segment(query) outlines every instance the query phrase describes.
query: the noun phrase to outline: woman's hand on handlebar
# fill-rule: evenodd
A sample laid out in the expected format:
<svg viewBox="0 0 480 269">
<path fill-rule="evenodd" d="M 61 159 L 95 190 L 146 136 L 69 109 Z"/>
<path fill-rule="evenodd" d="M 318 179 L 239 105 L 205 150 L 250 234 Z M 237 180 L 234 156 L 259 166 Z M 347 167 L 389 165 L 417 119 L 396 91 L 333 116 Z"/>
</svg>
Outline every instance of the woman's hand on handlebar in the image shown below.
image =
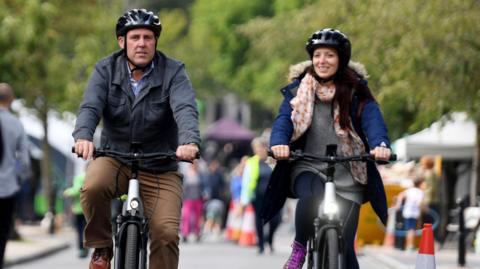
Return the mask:
<svg viewBox="0 0 480 269">
<path fill-rule="evenodd" d="M 290 150 L 289 146 L 287 145 L 276 145 L 271 147 L 271 150 L 273 154 L 275 159 L 285 159 L 289 158 Z"/>
<path fill-rule="evenodd" d="M 371 150 L 370 153 L 373 157 L 374 155 L 375 160 L 378 161 L 389 161 L 390 157 L 392 153 L 390 149 L 386 147 L 382 146 L 378 146 Z"/>
<path fill-rule="evenodd" d="M 192 161 L 197 158 L 198 158 L 198 154 L 199 150 L 198 146 L 195 144 L 187 144 L 178 146 L 176 151 L 176 155 L 179 160 Z"/>
<path fill-rule="evenodd" d="M 92 141 L 90 141 L 83 139 L 77 139 L 74 146 L 75 152 L 78 156 L 81 156 L 84 160 L 88 160 L 93 158 L 92 157 L 94 152 L 94 145 Z"/>
</svg>

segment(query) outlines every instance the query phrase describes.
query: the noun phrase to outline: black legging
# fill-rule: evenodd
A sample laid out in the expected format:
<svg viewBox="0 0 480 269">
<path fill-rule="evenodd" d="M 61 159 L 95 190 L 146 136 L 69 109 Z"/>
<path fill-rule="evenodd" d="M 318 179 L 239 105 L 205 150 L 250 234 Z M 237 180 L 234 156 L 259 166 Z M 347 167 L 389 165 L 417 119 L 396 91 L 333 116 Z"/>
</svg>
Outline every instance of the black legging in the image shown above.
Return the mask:
<svg viewBox="0 0 480 269">
<path fill-rule="evenodd" d="M 306 246 L 308 239 L 314 232 L 313 221 L 317 213 L 319 201 L 323 199 L 325 185 L 319 176 L 311 172 L 303 172 L 295 179 L 294 190 L 295 195 L 299 198 L 296 209 L 295 222 L 295 229 L 296 231 L 295 240 L 305 246 Z M 360 206 L 354 202 L 344 199 L 337 195 L 336 197 L 339 208 L 339 217 L 343 222 L 343 226 L 342 233 L 344 240 L 346 263 L 348 269 L 355 269 L 359 267 L 354 250 L 354 241 L 358 223 Z"/>
<path fill-rule="evenodd" d="M 261 254 L 264 250 L 264 243 L 265 239 L 264 234 L 264 227 L 262 224 L 261 211 L 263 204 L 264 196 L 259 196 L 258 193 L 256 199 L 252 203 L 254 208 L 255 214 L 256 229 L 257 237 L 258 241 L 257 242 L 258 249 Z M 267 241 L 272 251 L 273 251 L 273 241 L 274 235 L 278 227 L 281 222 L 281 210 L 268 222 L 268 234 Z"/>
<path fill-rule="evenodd" d="M 85 218 L 83 214 L 75 214 L 75 225 L 77 232 L 77 239 L 78 249 L 81 250 L 84 248 L 83 243 L 83 233 L 86 223 L 86 222 Z"/>
</svg>

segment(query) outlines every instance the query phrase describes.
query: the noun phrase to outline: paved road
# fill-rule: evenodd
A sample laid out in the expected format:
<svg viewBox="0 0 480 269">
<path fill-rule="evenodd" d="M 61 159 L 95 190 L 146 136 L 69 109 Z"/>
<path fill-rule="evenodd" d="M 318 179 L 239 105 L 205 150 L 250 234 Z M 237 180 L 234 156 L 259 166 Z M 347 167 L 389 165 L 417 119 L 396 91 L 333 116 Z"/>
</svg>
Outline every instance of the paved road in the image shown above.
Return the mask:
<svg viewBox="0 0 480 269">
<path fill-rule="evenodd" d="M 215 238 L 206 238 L 202 243 L 181 243 L 181 253 L 179 269 L 238 269 L 251 268 L 274 269 L 280 269 L 288 257 L 290 250 L 290 243 L 292 236 L 285 231 L 280 230 L 275 243 L 275 250 L 272 254 L 267 247 L 266 254 L 258 255 L 255 247 L 243 247 Z M 25 263 L 8 267 L 14 269 L 84 269 L 88 268 L 88 264 L 89 258 L 81 259 L 77 257 L 77 251 L 73 246 L 64 250 L 43 258 Z M 366 255 L 361 255 L 359 259 L 362 268 L 376 269 L 377 268 L 387 268 L 376 260 L 371 258 Z"/>
<path fill-rule="evenodd" d="M 12 266 L 7 268 L 18 269 L 61 269 L 59 268 L 68 269 L 87 269 L 89 260 L 87 258 L 83 259 L 78 258 L 76 249 L 70 246 L 69 248 L 46 257 L 32 261 Z"/>
<path fill-rule="evenodd" d="M 270 253 L 268 249 L 264 255 L 258 255 L 255 247 L 242 247 L 219 238 L 206 237 L 199 243 L 181 243 L 180 248 L 181 255 L 179 269 L 236 269 L 245 268 L 280 269 L 289 255 L 291 241 L 293 237 L 286 225 L 282 225 L 277 233 L 274 253 Z M 8 268 L 19 269 L 88 269 L 89 258 L 83 259 L 77 258 L 77 250 L 72 246 L 75 246 L 75 235 L 71 229 L 62 229 L 60 233 L 50 237 L 37 227 L 22 227 L 22 232 L 26 236 L 25 241 L 7 244 L 7 256 L 11 261 L 15 259 L 22 261 L 21 257 L 30 257 L 28 262 L 11 266 Z M 416 252 L 409 252 L 372 246 L 360 249 L 359 258 L 360 267 L 364 269 L 394 269 L 415 268 Z M 440 249 L 437 245 L 435 258 L 437 265 L 436 269 L 457 269 L 457 251 L 453 249 Z M 467 266 L 461 268 L 480 268 L 480 255 L 470 252 L 467 256 Z M 34 255 L 50 248 L 54 248 L 58 251 L 51 255 Z M 68 244 L 72 247 L 65 248 Z"/>
<path fill-rule="evenodd" d="M 289 253 L 289 248 L 287 244 L 280 245 L 285 239 L 279 238 L 275 253 L 271 254 L 267 251 L 265 255 L 258 255 L 255 248 L 240 247 L 231 243 L 219 242 L 208 242 L 183 244 L 181 247 L 181 255 L 179 269 L 252 269 L 256 268 L 269 269 L 280 269 L 287 258 Z M 415 257 L 402 252 L 398 252 L 388 255 L 388 252 L 380 252 L 373 247 L 359 255 L 359 259 L 360 267 L 366 269 L 385 269 L 414 268 L 415 261 Z M 7 268 L 18 269 L 84 269 L 88 268 L 88 258 L 84 259 L 77 258 L 77 251 L 71 247 L 52 255 L 38 260 L 12 266 Z M 459 267 L 455 266 L 455 254 L 443 254 L 436 257 L 437 263 L 437 269 L 454 269 Z M 470 254 L 469 263 L 465 268 L 477 268 L 480 260 L 477 256 L 474 260 L 474 254 Z"/>
</svg>

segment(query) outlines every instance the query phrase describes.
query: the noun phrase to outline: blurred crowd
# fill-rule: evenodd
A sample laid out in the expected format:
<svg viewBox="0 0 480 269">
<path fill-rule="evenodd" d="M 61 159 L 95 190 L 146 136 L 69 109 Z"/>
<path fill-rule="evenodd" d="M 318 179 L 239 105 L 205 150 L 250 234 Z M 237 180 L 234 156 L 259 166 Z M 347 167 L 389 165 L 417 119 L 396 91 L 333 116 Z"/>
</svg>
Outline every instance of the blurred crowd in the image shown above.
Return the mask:
<svg viewBox="0 0 480 269">
<path fill-rule="evenodd" d="M 264 253 L 265 249 L 264 245 L 268 245 L 270 252 L 274 250 L 273 245 L 274 235 L 281 221 L 281 214 L 264 227 L 260 219 L 260 211 L 270 175 L 275 164 L 274 159 L 268 157 L 269 130 L 265 130 L 262 135 L 252 140 L 250 150 L 239 158 L 235 158 L 231 150 L 231 145 L 223 146 L 221 151 L 214 154 L 207 154 L 207 158 L 198 160 L 191 163 L 181 163 L 180 170 L 184 176 L 183 182 L 184 190 L 181 227 L 181 237 L 183 242 L 209 240 L 221 240 L 226 239 L 244 245 L 257 245 L 259 254 Z"/>
</svg>

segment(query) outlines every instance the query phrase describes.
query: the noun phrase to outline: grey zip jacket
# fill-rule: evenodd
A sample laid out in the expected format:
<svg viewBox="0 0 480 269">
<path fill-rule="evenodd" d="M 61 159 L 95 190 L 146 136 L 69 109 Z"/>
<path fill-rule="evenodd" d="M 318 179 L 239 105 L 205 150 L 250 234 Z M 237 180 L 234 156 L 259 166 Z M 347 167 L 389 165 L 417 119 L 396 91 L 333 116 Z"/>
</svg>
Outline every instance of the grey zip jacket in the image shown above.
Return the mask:
<svg viewBox="0 0 480 269">
<path fill-rule="evenodd" d="M 144 88 L 135 97 L 130 85 L 126 60 L 123 51 L 117 51 L 97 63 L 88 83 L 77 117 L 75 129 L 73 133 L 74 140 L 83 139 L 92 141 L 94 132 L 101 118 L 103 118 L 103 128 L 101 136 L 101 147 L 123 152 L 129 152 L 132 142 L 141 144 L 140 148 L 144 153 L 163 152 L 175 152 L 178 145 L 193 143 L 198 145 L 200 141 L 198 125 L 198 113 L 195 101 L 195 93 L 187 74 L 183 63 L 167 57 L 162 53 L 157 51 L 154 58 L 154 67 Z M 161 172 L 178 170 L 177 162 L 171 161 L 151 161 L 143 161 L 140 165 L 140 169 L 151 172 Z"/>
<path fill-rule="evenodd" d="M 27 179 L 31 172 L 30 167 L 30 159 L 28 149 L 28 139 L 22 124 L 9 110 L 2 107 L 0 110 L 0 125 L 2 133 L 2 140 L 4 152 L 3 153 L 3 158 L 0 162 L 0 198 L 10 198 L 20 190 L 21 181 Z"/>
</svg>

